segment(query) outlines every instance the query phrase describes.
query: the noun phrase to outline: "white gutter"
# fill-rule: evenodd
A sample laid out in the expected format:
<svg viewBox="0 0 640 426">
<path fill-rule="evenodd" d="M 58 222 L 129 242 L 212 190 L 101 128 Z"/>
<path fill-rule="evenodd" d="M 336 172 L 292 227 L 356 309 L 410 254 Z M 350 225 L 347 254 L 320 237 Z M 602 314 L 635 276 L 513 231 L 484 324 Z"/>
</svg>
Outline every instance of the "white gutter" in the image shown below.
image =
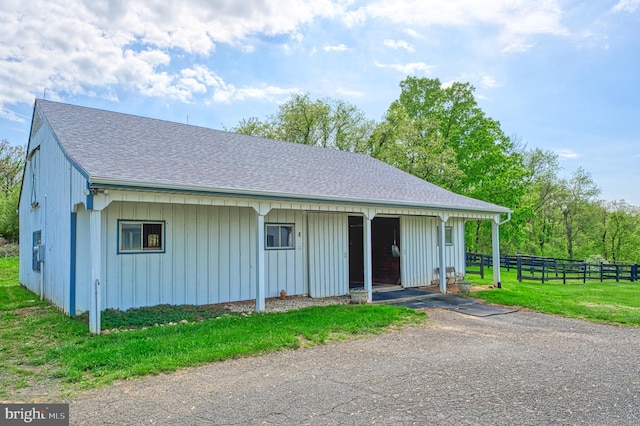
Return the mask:
<svg viewBox="0 0 640 426">
<path fill-rule="evenodd" d="M 411 202 L 393 201 L 384 202 L 385 200 L 361 198 L 346 198 L 317 195 L 291 194 L 263 191 L 259 192 L 247 190 L 218 188 L 200 187 L 146 183 L 142 183 L 138 186 L 134 185 L 130 182 L 120 181 L 112 179 L 98 178 L 92 177 L 89 182 L 94 186 L 103 186 L 118 189 L 141 190 L 164 190 L 172 192 L 186 192 L 206 194 L 216 194 L 232 196 L 237 196 L 260 197 L 303 201 L 306 202 L 331 202 L 357 204 L 378 205 L 393 207 L 401 207 L 422 209 L 466 211 L 484 213 L 496 213 L 501 214 L 506 212 L 509 216 L 507 222 L 510 218 L 511 210 L 496 205 L 497 209 L 476 207 L 418 204 L 412 204 Z"/>
<path fill-rule="evenodd" d="M 510 221 L 511 217 L 511 211 L 510 211 L 508 212 L 507 213 L 507 219 L 503 221 L 498 222 L 498 225 L 502 225 L 505 224 Z"/>
</svg>

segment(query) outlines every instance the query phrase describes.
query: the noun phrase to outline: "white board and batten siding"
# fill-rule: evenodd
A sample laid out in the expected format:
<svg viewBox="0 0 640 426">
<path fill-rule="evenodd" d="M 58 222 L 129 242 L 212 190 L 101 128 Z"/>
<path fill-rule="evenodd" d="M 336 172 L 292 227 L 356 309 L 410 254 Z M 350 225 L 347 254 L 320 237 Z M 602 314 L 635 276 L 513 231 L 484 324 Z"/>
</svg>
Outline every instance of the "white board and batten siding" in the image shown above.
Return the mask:
<svg viewBox="0 0 640 426">
<path fill-rule="evenodd" d="M 465 246 L 465 235 L 464 231 L 465 227 L 464 225 L 465 221 L 461 218 L 449 218 L 445 226 L 452 228 L 452 244 L 446 246 L 445 251 L 446 267 L 454 266 L 457 274 L 464 274 L 466 269 Z"/>
<path fill-rule="evenodd" d="M 282 289 L 289 295 L 308 295 L 308 289 L 306 275 L 306 216 L 304 212 L 299 210 L 283 210 L 279 209 L 270 211 L 265 218 L 265 224 L 271 224 L 294 225 L 294 249 L 269 249 L 265 251 L 265 267 L 267 283 L 266 297 L 277 297 Z"/>
<path fill-rule="evenodd" d="M 324 297 L 344 295 L 348 293 L 349 283 L 349 267 L 348 252 L 349 248 L 348 215 L 342 214 L 308 213 L 309 281 L 309 296 L 314 297 Z"/>
<path fill-rule="evenodd" d="M 437 254 L 433 249 L 437 244 L 437 234 L 436 230 L 437 218 L 425 216 L 402 216 L 400 224 L 401 234 L 400 238 L 401 244 L 401 282 L 404 287 L 410 287 L 429 286 L 433 275 L 433 271 L 437 262 Z"/>
<path fill-rule="evenodd" d="M 54 137 L 48 124 L 45 120 L 37 129 L 33 129 L 29 146 L 31 156 L 25 166 L 25 172 L 19 207 L 21 219 L 20 228 L 20 258 L 28 260 L 20 262 L 19 281 L 36 294 L 41 294 L 60 308 L 66 313 L 70 313 L 70 289 L 71 221 L 73 206 L 85 201 L 84 189 L 87 181 L 69 161 Z M 44 261 L 39 272 L 32 270 L 32 248 L 33 232 L 41 231 L 42 244 L 44 245 Z"/>
<path fill-rule="evenodd" d="M 105 248 L 106 265 L 103 276 L 103 308 L 128 309 L 134 307 L 164 304 L 206 304 L 255 299 L 256 290 L 255 259 L 257 236 L 255 211 L 251 208 L 142 203 L 113 202 L 104 210 Z M 165 221 L 164 253 L 150 252 L 131 254 L 118 252 L 118 220 Z"/>
<path fill-rule="evenodd" d="M 401 216 L 401 274 L 403 287 L 409 287 L 430 286 L 433 279 L 437 278 L 434 270 L 439 267 L 439 252 L 440 248 L 439 241 L 438 218 L 426 216 Z M 464 226 L 464 220 L 459 218 L 450 218 L 445 226 L 452 228 L 452 244 L 445 245 L 445 259 L 446 267 L 453 266 L 457 273 L 465 273 Z"/>
</svg>

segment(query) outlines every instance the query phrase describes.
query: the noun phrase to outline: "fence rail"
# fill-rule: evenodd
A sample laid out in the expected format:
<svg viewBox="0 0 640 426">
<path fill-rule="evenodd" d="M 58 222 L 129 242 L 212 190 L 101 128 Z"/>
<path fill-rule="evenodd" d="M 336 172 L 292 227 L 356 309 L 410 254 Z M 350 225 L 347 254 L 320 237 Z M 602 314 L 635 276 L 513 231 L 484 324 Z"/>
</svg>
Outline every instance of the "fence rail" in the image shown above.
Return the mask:
<svg viewBox="0 0 640 426">
<path fill-rule="evenodd" d="M 639 264 L 622 264 L 590 263 L 566 259 L 524 255 L 500 255 L 500 266 L 509 270 L 516 268 L 519 283 L 523 280 L 538 280 L 542 282 L 561 280 L 564 284 L 569 280 L 581 280 L 585 282 L 589 280 L 597 280 L 602 281 L 607 280 L 638 282 Z M 492 256 L 478 253 L 466 253 L 466 274 L 480 274 L 484 279 L 484 268 L 492 266 Z"/>
</svg>

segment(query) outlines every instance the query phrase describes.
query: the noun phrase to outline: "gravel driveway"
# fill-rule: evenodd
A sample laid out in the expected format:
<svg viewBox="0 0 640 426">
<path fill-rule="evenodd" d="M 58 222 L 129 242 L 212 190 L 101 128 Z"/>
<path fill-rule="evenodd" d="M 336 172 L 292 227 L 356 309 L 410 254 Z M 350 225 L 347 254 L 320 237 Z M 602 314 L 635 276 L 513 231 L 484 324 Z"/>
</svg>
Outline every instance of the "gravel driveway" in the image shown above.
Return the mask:
<svg viewBox="0 0 640 426">
<path fill-rule="evenodd" d="M 578 424 L 600 425 L 640 424 L 640 329 L 602 325 L 530 312 L 522 312 L 480 318 L 442 310 L 428 310 L 430 319 L 426 325 L 364 339 L 217 363 L 141 380 L 122 381 L 110 387 L 90 392 L 70 401 L 71 424 L 261 425 L 342 424 L 444 424 L 448 425 L 481 424 L 505 425 Z"/>
</svg>

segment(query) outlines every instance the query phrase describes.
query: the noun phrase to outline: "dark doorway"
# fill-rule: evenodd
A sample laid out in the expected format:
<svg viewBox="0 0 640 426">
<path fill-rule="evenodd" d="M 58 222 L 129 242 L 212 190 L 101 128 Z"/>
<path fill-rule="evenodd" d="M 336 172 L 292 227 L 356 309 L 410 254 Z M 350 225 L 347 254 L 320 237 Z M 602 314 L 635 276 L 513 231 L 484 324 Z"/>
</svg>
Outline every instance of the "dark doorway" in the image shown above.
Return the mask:
<svg viewBox="0 0 640 426">
<path fill-rule="evenodd" d="M 350 287 L 362 287 L 364 283 L 364 261 L 363 240 L 364 236 L 363 217 L 359 216 L 349 216 L 349 279 Z"/>
<path fill-rule="evenodd" d="M 393 246 L 400 247 L 400 222 L 398 218 L 389 218 L 379 217 L 372 220 L 372 240 L 371 244 L 372 256 L 372 275 L 373 284 L 391 284 L 396 285 L 400 284 L 400 259 L 398 250 L 394 253 Z M 349 277 L 350 287 L 362 287 L 364 283 L 364 248 L 363 241 L 364 235 L 363 216 L 349 216 Z"/>
<path fill-rule="evenodd" d="M 373 282 L 376 284 L 401 284 L 399 248 L 401 247 L 400 236 L 400 223 L 399 218 L 395 218 L 375 217 L 372 222 L 372 256 Z M 393 249 L 394 244 L 399 249 L 397 251 Z"/>
</svg>

